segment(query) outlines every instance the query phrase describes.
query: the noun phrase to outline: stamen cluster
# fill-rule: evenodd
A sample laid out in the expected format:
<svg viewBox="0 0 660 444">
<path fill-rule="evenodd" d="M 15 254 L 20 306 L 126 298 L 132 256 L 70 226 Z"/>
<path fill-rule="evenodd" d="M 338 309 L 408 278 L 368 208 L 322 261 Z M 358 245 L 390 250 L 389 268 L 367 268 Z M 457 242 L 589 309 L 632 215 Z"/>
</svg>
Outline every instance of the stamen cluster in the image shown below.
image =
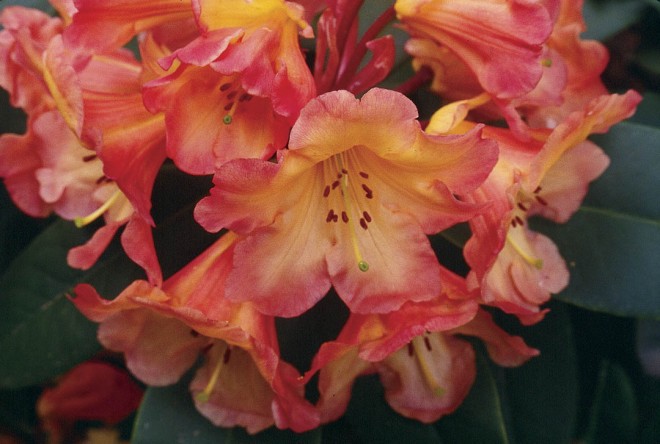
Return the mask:
<svg viewBox="0 0 660 444">
<path fill-rule="evenodd" d="M 16 206 L 36 218 L 53 213 L 81 227 L 102 219 L 90 241 L 69 251 L 71 267 L 92 268 L 118 231 L 126 254 L 145 270 L 145 279 L 135 281 L 112 300 L 103 299 L 90 284 L 78 284 L 70 299 L 85 316 L 99 323 L 99 341 L 109 349 L 123 353 L 131 373 L 148 385 L 171 385 L 193 366 L 197 369 L 190 386 L 198 410 L 218 427 L 242 426 L 251 434 L 272 426 L 302 432 L 339 418 L 347 408 L 354 379 L 378 372 L 391 408 L 405 416 L 429 423 L 457 409 L 476 378 L 475 351 L 465 335 L 482 339 L 495 363 L 516 367 L 540 352 L 498 327 L 491 314 L 501 310 L 528 325 L 540 322 L 548 310 L 543 305 L 568 285 L 569 271 L 553 241 L 531 229 L 527 219 L 536 215 L 564 223 L 578 208 L 589 186 L 606 168 L 610 160 L 588 137 L 632 115 L 641 97 L 635 91 L 609 95 L 599 78 L 608 54 L 594 41 L 557 42 L 569 27 L 582 28 L 579 2 L 568 0 L 396 0 L 360 35 L 361 0 L 154 0 L 136 1 L 51 0 L 60 17 L 17 6 L 4 8 L 0 17 L 0 84 L 28 117 L 26 134 L 0 136 L 0 174 Z M 195 204 L 194 220 L 218 239 L 170 277 L 161 272 L 163 253 L 154 242 L 153 184 L 171 164 L 187 175 L 213 175 L 213 188 Z M 307 312 L 333 288 L 349 316 L 337 337 L 327 338 L 305 370 L 296 368 L 281 358 L 276 318 L 295 318 Z M 451 271 L 428 239 L 460 223 L 470 227 L 470 238 L 461 247 L 467 269 Z M 398 48 L 388 30 L 392 23 L 407 34 L 404 48 Z M 409 97 L 434 96 L 437 106 L 420 110 Z M 398 84 L 392 70 L 404 58 L 410 74 Z M 304 390 L 314 383 L 319 393 L 313 403 Z M 575 81 L 592 85 L 581 93 Z M 137 41 L 136 53 L 124 48 Z M 579 162 L 588 169 L 567 168 Z M 589 62 L 575 57 L 589 53 Z"/>
</svg>

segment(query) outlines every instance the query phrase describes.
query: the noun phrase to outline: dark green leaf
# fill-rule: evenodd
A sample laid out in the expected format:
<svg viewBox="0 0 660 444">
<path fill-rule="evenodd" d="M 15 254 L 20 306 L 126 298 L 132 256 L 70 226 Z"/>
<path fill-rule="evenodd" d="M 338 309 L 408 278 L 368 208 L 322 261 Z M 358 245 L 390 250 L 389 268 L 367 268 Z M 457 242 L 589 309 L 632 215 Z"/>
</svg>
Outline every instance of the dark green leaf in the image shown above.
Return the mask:
<svg viewBox="0 0 660 444">
<path fill-rule="evenodd" d="M 118 251 L 108 256 L 99 264 L 87 272 L 71 269 L 66 262 L 67 251 L 72 247 L 84 243 L 89 233 L 78 229 L 70 222 L 59 221 L 44 230 L 11 264 L 0 280 L 0 311 L 4 319 L 0 326 L 0 354 L 3 358 L 0 367 L 0 387 L 15 388 L 40 383 L 67 370 L 76 364 L 92 356 L 99 348 L 96 338 L 96 324 L 90 322 L 80 314 L 65 296 L 75 284 L 82 281 L 93 283 L 105 294 L 115 294 L 132 279 L 136 277 L 137 269 Z"/>
<path fill-rule="evenodd" d="M 272 428 L 252 436 L 247 434 L 242 428 L 223 429 L 215 426 L 198 412 L 195 407 L 188 389 L 189 376 L 175 385 L 162 388 L 148 388 L 138 413 L 131 441 L 134 444 L 168 444 L 172 443 L 185 444 L 191 443 L 198 444 L 212 443 L 217 444 L 228 444 L 287 443 L 316 444 L 321 442 L 321 428 L 304 434 L 298 434 L 288 431 L 283 431 Z"/>
<path fill-rule="evenodd" d="M 432 425 L 424 424 L 417 421 L 405 418 L 391 409 L 384 399 L 384 391 L 377 376 L 361 377 L 356 382 L 354 386 L 351 399 L 345 417 L 359 441 L 364 443 L 395 444 L 406 442 L 421 444 L 442 443 L 438 433 Z"/>
<path fill-rule="evenodd" d="M 440 420 L 435 424 L 443 440 L 450 443 L 455 442 L 467 442 L 477 444 L 506 444 L 514 442 L 509 418 L 508 407 L 504 405 L 507 399 L 503 399 L 494 373 L 495 369 L 489 364 L 488 357 L 479 349 L 477 355 L 477 376 L 474 384 L 468 396 L 457 410 L 452 414 Z"/>
<path fill-rule="evenodd" d="M 599 384 L 591 413 L 590 426 L 584 439 L 584 443 L 602 443 L 606 442 L 627 443 L 635 443 L 638 420 L 634 390 L 628 377 L 622 368 L 616 364 L 603 361 L 599 378 Z"/>
<path fill-rule="evenodd" d="M 470 394 L 454 414 L 440 420 L 436 425 L 442 436 L 448 442 L 540 444 L 545 443 L 570 443 L 576 418 L 577 404 L 577 379 L 575 350 L 571 337 L 570 321 L 563 307 L 553 303 L 552 310 L 542 322 L 532 327 L 523 328 L 509 319 L 504 324 L 507 330 L 523 336 L 527 343 L 541 350 L 541 355 L 516 368 L 506 369 L 493 364 L 481 348 L 477 346 L 477 378 Z"/>
<path fill-rule="evenodd" d="M 594 141 L 604 148 L 613 161 L 605 174 L 593 184 L 584 205 L 566 225 L 555 225 L 541 220 L 534 226 L 550 236 L 557 244 L 571 271 L 571 281 L 568 288 L 556 297 L 562 300 L 588 308 L 626 316 L 660 318 L 660 305 L 657 298 L 660 293 L 660 275 L 657 270 L 660 262 L 660 200 L 653 195 L 660 187 L 660 181 L 656 173 L 660 167 L 660 151 L 655 144 L 660 137 L 660 129 L 625 122 L 613 128 L 608 135 L 594 137 Z"/>
<path fill-rule="evenodd" d="M 3 0 L 0 4 L 2 8 L 10 6 L 20 6 L 39 9 L 49 14 L 53 14 L 55 11 L 48 1 L 49 0 Z"/>
<path fill-rule="evenodd" d="M 644 7 L 644 3 L 636 0 L 620 0 L 609 2 L 597 2 L 589 1 L 585 2 L 583 12 L 585 20 L 587 24 L 587 29 L 582 38 L 589 39 L 604 40 L 629 26 L 637 20 Z"/>
<path fill-rule="evenodd" d="M 518 368 L 500 370 L 504 376 L 504 386 L 517 444 L 551 444 L 570 443 L 573 437 L 577 414 L 578 384 L 576 352 L 572 337 L 572 331 L 569 317 L 563 305 L 555 303 L 550 305 L 551 310 L 540 323 L 531 327 L 518 328 L 516 333 L 522 336 L 528 344 L 540 350 L 541 355 L 530 360 Z"/>
<path fill-rule="evenodd" d="M 660 94 L 652 92 L 644 92 L 642 102 L 638 105 L 636 113 L 631 117 L 630 122 L 634 122 L 639 124 L 652 126 L 656 127 L 660 127 Z M 659 6 L 660 2 L 658 2 Z"/>
</svg>

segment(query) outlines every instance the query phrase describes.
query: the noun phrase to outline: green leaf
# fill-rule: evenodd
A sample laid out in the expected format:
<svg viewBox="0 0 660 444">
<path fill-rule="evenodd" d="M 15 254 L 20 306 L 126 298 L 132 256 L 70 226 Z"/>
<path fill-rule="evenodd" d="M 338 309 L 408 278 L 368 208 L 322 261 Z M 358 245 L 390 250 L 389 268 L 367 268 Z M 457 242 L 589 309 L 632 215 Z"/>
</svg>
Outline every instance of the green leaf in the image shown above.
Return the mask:
<svg viewBox="0 0 660 444">
<path fill-rule="evenodd" d="M 301 434 L 271 428 L 252 436 L 247 434 L 242 428 L 225 429 L 217 427 L 199 413 L 194 406 L 188 387 L 191 376 L 189 375 L 176 385 L 160 388 L 151 387 L 147 389 L 137 416 L 131 440 L 131 444 L 169 444 L 174 442 L 180 444 L 186 444 L 190 443 L 199 444 L 211 443 L 216 444 L 239 444 L 280 443 L 321 444 L 321 429 L 316 430 Z"/>
<path fill-rule="evenodd" d="M 571 281 L 568 288 L 556 298 L 587 308 L 625 316 L 660 318 L 660 304 L 657 298 L 660 293 L 660 275 L 657 268 L 660 262 L 660 200 L 653 195 L 660 187 L 657 171 L 660 167 L 660 149 L 655 145 L 660 138 L 660 129 L 635 124 L 625 123 L 612 128 L 609 134 L 592 138 L 604 149 L 613 161 L 605 174 L 593 184 L 584 205 L 566 225 L 555 225 L 546 221 L 535 221 L 534 227 L 547 234 L 555 241 L 571 272 Z"/>
<path fill-rule="evenodd" d="M 3 0 L 1 4 L 2 8 L 10 6 L 19 6 L 31 8 L 35 8 L 43 11 L 49 14 L 54 14 L 55 10 L 50 4 L 47 0 Z"/>
<path fill-rule="evenodd" d="M 535 347 L 541 352 L 540 356 L 533 358 L 518 368 L 500 370 L 503 374 L 503 384 L 517 443 L 542 444 L 569 443 L 572 439 L 577 420 L 578 382 L 576 349 L 572 337 L 571 323 L 565 306 L 554 302 L 548 306 L 551 310 L 541 322 L 531 327 L 517 328 L 506 328 L 522 336 L 529 345 Z"/>
<path fill-rule="evenodd" d="M 477 374 L 475 382 L 468 396 L 457 410 L 452 414 L 439 420 L 436 425 L 441 437 L 447 442 L 467 442 L 477 444 L 508 444 L 514 442 L 506 400 L 502 395 L 496 379 L 496 370 L 488 363 L 489 358 L 478 348 L 477 353 Z"/>
<path fill-rule="evenodd" d="M 587 26 L 587 30 L 582 36 L 583 39 L 593 39 L 601 41 L 613 36 L 635 22 L 639 17 L 644 7 L 644 3 L 636 0 L 618 0 L 620 1 L 602 2 L 587 1 L 584 5 L 583 13 Z"/>
<path fill-rule="evenodd" d="M 66 296 L 75 284 L 82 281 L 90 282 L 98 287 L 100 292 L 114 294 L 136 276 L 139 271 L 120 251 L 116 251 L 90 270 L 85 272 L 68 267 L 66 260 L 67 251 L 72 247 L 84 243 L 88 235 L 85 230 L 78 230 L 71 222 L 59 221 L 44 230 L 11 264 L 0 280 L 0 311 L 4 319 L 0 326 L 0 355 L 2 359 L 0 366 L 0 387 L 17 388 L 44 382 L 92 356 L 100 348 L 96 339 L 96 325 L 80 314 Z"/>
<path fill-rule="evenodd" d="M 630 380 L 622 368 L 617 364 L 603 361 L 599 378 L 599 383 L 591 413 L 590 423 L 584 442 L 588 444 L 608 442 L 627 443 L 635 442 L 638 421 L 635 394 Z"/>
<path fill-rule="evenodd" d="M 522 328 L 515 322 L 504 322 L 505 329 L 523 336 L 527 343 L 541 351 L 541 355 L 530 360 L 518 368 L 506 369 L 492 363 L 481 347 L 477 347 L 477 379 L 464 403 L 451 415 L 438 421 L 436 425 L 442 436 L 447 442 L 540 444 L 545 443 L 567 443 L 571 440 L 577 413 L 577 378 L 576 357 L 569 318 L 563 306 L 555 303 L 544 320 L 535 326 Z"/>
<path fill-rule="evenodd" d="M 660 120 L 658 117 L 660 114 L 660 94 L 646 91 L 643 95 L 643 99 L 638 106 L 635 114 L 631 118 L 628 122 L 634 122 L 643 125 L 658 127 L 660 127 Z M 660 2 L 658 2 L 659 6 Z"/>
<path fill-rule="evenodd" d="M 421 444 L 442 443 L 439 434 L 433 426 L 403 417 L 391 409 L 384 399 L 384 391 L 380 382 L 376 376 L 358 378 L 353 388 L 352 395 L 345 417 L 346 422 L 350 425 L 353 432 L 360 441 L 365 443 L 396 444 L 407 442 Z"/>
</svg>

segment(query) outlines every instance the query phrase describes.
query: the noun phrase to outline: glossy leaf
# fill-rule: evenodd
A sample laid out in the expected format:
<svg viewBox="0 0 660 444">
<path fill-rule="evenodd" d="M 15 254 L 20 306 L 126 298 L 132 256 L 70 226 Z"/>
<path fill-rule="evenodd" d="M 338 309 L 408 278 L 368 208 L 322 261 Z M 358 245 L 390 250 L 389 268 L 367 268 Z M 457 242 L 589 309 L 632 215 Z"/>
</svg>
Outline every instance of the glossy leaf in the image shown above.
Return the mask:
<svg viewBox="0 0 660 444">
<path fill-rule="evenodd" d="M 555 303 L 544 321 L 532 327 L 521 328 L 512 322 L 503 323 L 506 329 L 523 336 L 528 344 L 541 350 L 541 355 L 516 368 L 504 369 L 492 363 L 478 346 L 477 379 L 468 397 L 455 413 L 439 421 L 436 425 L 447 442 L 538 444 L 536 443 L 567 443 L 571 440 L 577 412 L 577 381 L 576 358 L 569 317 L 561 305 Z"/>
<path fill-rule="evenodd" d="M 626 0 L 622 1 L 601 2 L 585 1 L 583 13 L 587 24 L 587 29 L 582 38 L 589 39 L 604 40 L 614 35 L 618 32 L 624 29 L 636 21 L 644 7 L 644 3 L 637 0 Z"/>
<path fill-rule="evenodd" d="M 357 379 L 352 392 L 352 397 L 347 410 L 345 419 L 350 425 L 359 442 L 368 443 L 372 442 L 382 444 L 396 444 L 406 442 L 421 444 L 435 444 L 443 442 L 437 430 L 431 425 L 406 418 L 393 411 L 385 401 L 383 388 L 377 376 L 370 376 Z"/>
<path fill-rule="evenodd" d="M 181 444 L 237 444 L 278 443 L 321 444 L 321 433 L 320 429 L 301 434 L 271 428 L 255 435 L 249 435 L 241 428 L 224 429 L 215 426 L 198 412 L 193 403 L 188 387 L 190 375 L 175 385 L 166 387 L 151 387 L 147 389 L 135 423 L 131 443 L 136 444 L 168 444 L 174 442 Z"/>
<path fill-rule="evenodd" d="M 636 403 L 634 391 L 630 380 L 622 368 L 616 364 L 603 361 L 599 378 L 599 383 L 592 409 L 589 428 L 583 442 L 589 444 L 606 442 L 629 443 L 635 442 L 638 420 L 636 410 Z"/>
<path fill-rule="evenodd" d="M 571 442 L 576 424 L 578 395 L 577 357 L 570 320 L 565 305 L 554 303 L 549 306 L 551 310 L 543 321 L 531 327 L 517 328 L 506 328 L 522 336 L 528 344 L 540 350 L 540 356 L 533 358 L 518 368 L 500 370 L 503 374 L 503 379 L 516 443 L 542 444 L 567 443 Z"/>
<path fill-rule="evenodd" d="M 0 311 L 4 319 L 0 326 L 0 354 L 3 358 L 0 367 L 0 387 L 15 388 L 40 383 L 67 370 L 76 364 L 92 356 L 99 348 L 96 338 L 96 324 L 90 322 L 77 311 L 66 295 L 77 282 L 86 281 L 94 284 L 106 294 L 114 294 L 139 274 L 136 267 L 117 250 L 88 272 L 71 269 L 66 262 L 66 254 L 70 247 L 85 243 L 88 233 L 78 229 L 70 222 L 59 221 L 47 228 L 13 261 L 0 280 Z"/>
<path fill-rule="evenodd" d="M 623 123 L 611 129 L 609 134 L 592 138 L 610 155 L 612 163 L 604 175 L 593 184 L 584 205 L 566 225 L 556 225 L 539 220 L 536 227 L 550 236 L 557 244 L 571 271 L 571 281 L 568 288 L 556 297 L 562 300 L 588 308 L 626 316 L 660 318 L 660 305 L 657 300 L 660 289 L 660 275 L 657 270 L 660 262 L 660 200 L 653 195 L 660 187 L 660 181 L 656 173 L 660 167 L 660 150 L 656 144 L 660 137 L 660 129 L 635 124 Z"/>
<path fill-rule="evenodd" d="M 447 442 L 464 442 L 490 444 L 510 444 L 514 441 L 508 409 L 506 395 L 500 392 L 501 388 L 496 379 L 497 370 L 492 367 L 483 351 L 479 350 L 477 354 L 477 375 L 474 385 L 462 405 L 452 414 L 439 420 L 436 425 L 441 437 Z"/>
</svg>

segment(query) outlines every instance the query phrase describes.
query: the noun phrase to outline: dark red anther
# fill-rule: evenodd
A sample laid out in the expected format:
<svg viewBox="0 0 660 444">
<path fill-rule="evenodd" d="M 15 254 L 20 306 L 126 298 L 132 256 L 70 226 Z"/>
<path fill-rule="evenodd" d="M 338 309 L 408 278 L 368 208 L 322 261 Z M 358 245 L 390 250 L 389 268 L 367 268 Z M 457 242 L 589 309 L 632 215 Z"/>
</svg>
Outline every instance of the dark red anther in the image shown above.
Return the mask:
<svg viewBox="0 0 660 444">
<path fill-rule="evenodd" d="M 344 211 L 342 211 L 341 215 L 343 223 L 348 223 L 349 219 L 349 218 L 346 212 Z"/>
<path fill-rule="evenodd" d="M 424 341 L 425 347 L 426 347 L 428 351 L 432 351 L 432 349 L 430 341 L 428 337 L 426 336 L 424 336 Z"/>
<path fill-rule="evenodd" d="M 332 221 L 336 223 L 337 221 L 338 223 L 338 216 L 339 215 L 335 214 L 334 213 Z"/>
<path fill-rule="evenodd" d="M 230 358 L 231 352 L 231 348 L 228 346 L 225 351 L 223 357 L 223 364 L 227 364 Z"/>
<path fill-rule="evenodd" d="M 546 206 L 548 205 L 547 201 L 540 196 L 536 195 L 535 198 L 540 204 Z"/>
<path fill-rule="evenodd" d="M 247 93 L 243 93 L 239 98 L 239 102 L 243 102 L 251 100 L 252 96 L 251 95 Z"/>
<path fill-rule="evenodd" d="M 368 227 L 366 220 L 364 218 L 360 218 L 360 226 L 367 231 Z"/>
<path fill-rule="evenodd" d="M 97 158 L 97 156 L 96 154 L 93 154 L 85 156 L 82 158 L 83 162 L 89 162 Z"/>
<path fill-rule="evenodd" d="M 106 182 L 106 176 L 102 176 L 98 178 L 95 183 L 98 185 L 100 185 L 102 183 Z"/>
<path fill-rule="evenodd" d="M 332 183 L 332 189 L 333 189 L 337 188 L 340 184 L 341 183 L 337 180 Z"/>
<path fill-rule="evenodd" d="M 232 85 L 233 84 L 229 82 L 221 85 L 219 89 L 223 92 L 228 90 Z"/>
<path fill-rule="evenodd" d="M 325 189 L 324 187 L 323 197 L 328 197 L 330 193 L 330 186 L 326 185 Z"/>
<path fill-rule="evenodd" d="M 524 226 L 525 225 L 523 219 L 518 216 L 516 216 L 515 219 L 520 226 Z"/>
<path fill-rule="evenodd" d="M 370 178 L 368 177 L 370 176 L 366 173 L 361 171 L 360 170 L 359 175 L 362 177 L 366 179 Z"/>
<path fill-rule="evenodd" d="M 542 189 L 541 186 L 536 186 L 538 187 L 534 190 L 534 194 L 535 194 L 539 193 Z"/>
<path fill-rule="evenodd" d="M 408 355 L 412 357 L 414 354 L 414 348 L 412 343 L 408 343 L 407 349 Z"/>
<path fill-rule="evenodd" d="M 344 174 L 348 174 L 348 171 L 344 168 L 342 168 L 341 172 Z"/>
<path fill-rule="evenodd" d="M 523 203 L 519 202 L 517 204 L 518 208 L 525 212 L 528 210 Z"/>
<path fill-rule="evenodd" d="M 234 90 L 227 94 L 226 98 L 229 100 L 232 100 L 237 96 L 238 92 Z"/>
<path fill-rule="evenodd" d="M 232 108 L 234 104 L 234 102 L 230 102 L 228 103 L 224 106 L 224 110 L 226 111 L 230 111 Z"/>
<path fill-rule="evenodd" d="M 371 199 L 373 198 L 373 194 L 369 192 L 365 194 L 365 196 L 367 199 Z"/>
<path fill-rule="evenodd" d="M 328 213 L 328 214 L 326 218 L 326 222 L 329 222 L 333 220 L 335 216 L 334 212 L 335 211 L 331 209 Z"/>
<path fill-rule="evenodd" d="M 362 188 L 365 192 L 368 198 L 369 195 L 373 195 L 373 191 L 365 184 L 361 184 Z"/>
<path fill-rule="evenodd" d="M 517 223 L 515 219 L 512 219 L 511 221 L 511 225 L 514 229 L 517 225 Z"/>
<path fill-rule="evenodd" d="M 370 215 L 367 211 L 364 211 L 363 214 L 364 219 L 368 222 L 371 222 L 372 220 L 371 216 Z"/>
</svg>

